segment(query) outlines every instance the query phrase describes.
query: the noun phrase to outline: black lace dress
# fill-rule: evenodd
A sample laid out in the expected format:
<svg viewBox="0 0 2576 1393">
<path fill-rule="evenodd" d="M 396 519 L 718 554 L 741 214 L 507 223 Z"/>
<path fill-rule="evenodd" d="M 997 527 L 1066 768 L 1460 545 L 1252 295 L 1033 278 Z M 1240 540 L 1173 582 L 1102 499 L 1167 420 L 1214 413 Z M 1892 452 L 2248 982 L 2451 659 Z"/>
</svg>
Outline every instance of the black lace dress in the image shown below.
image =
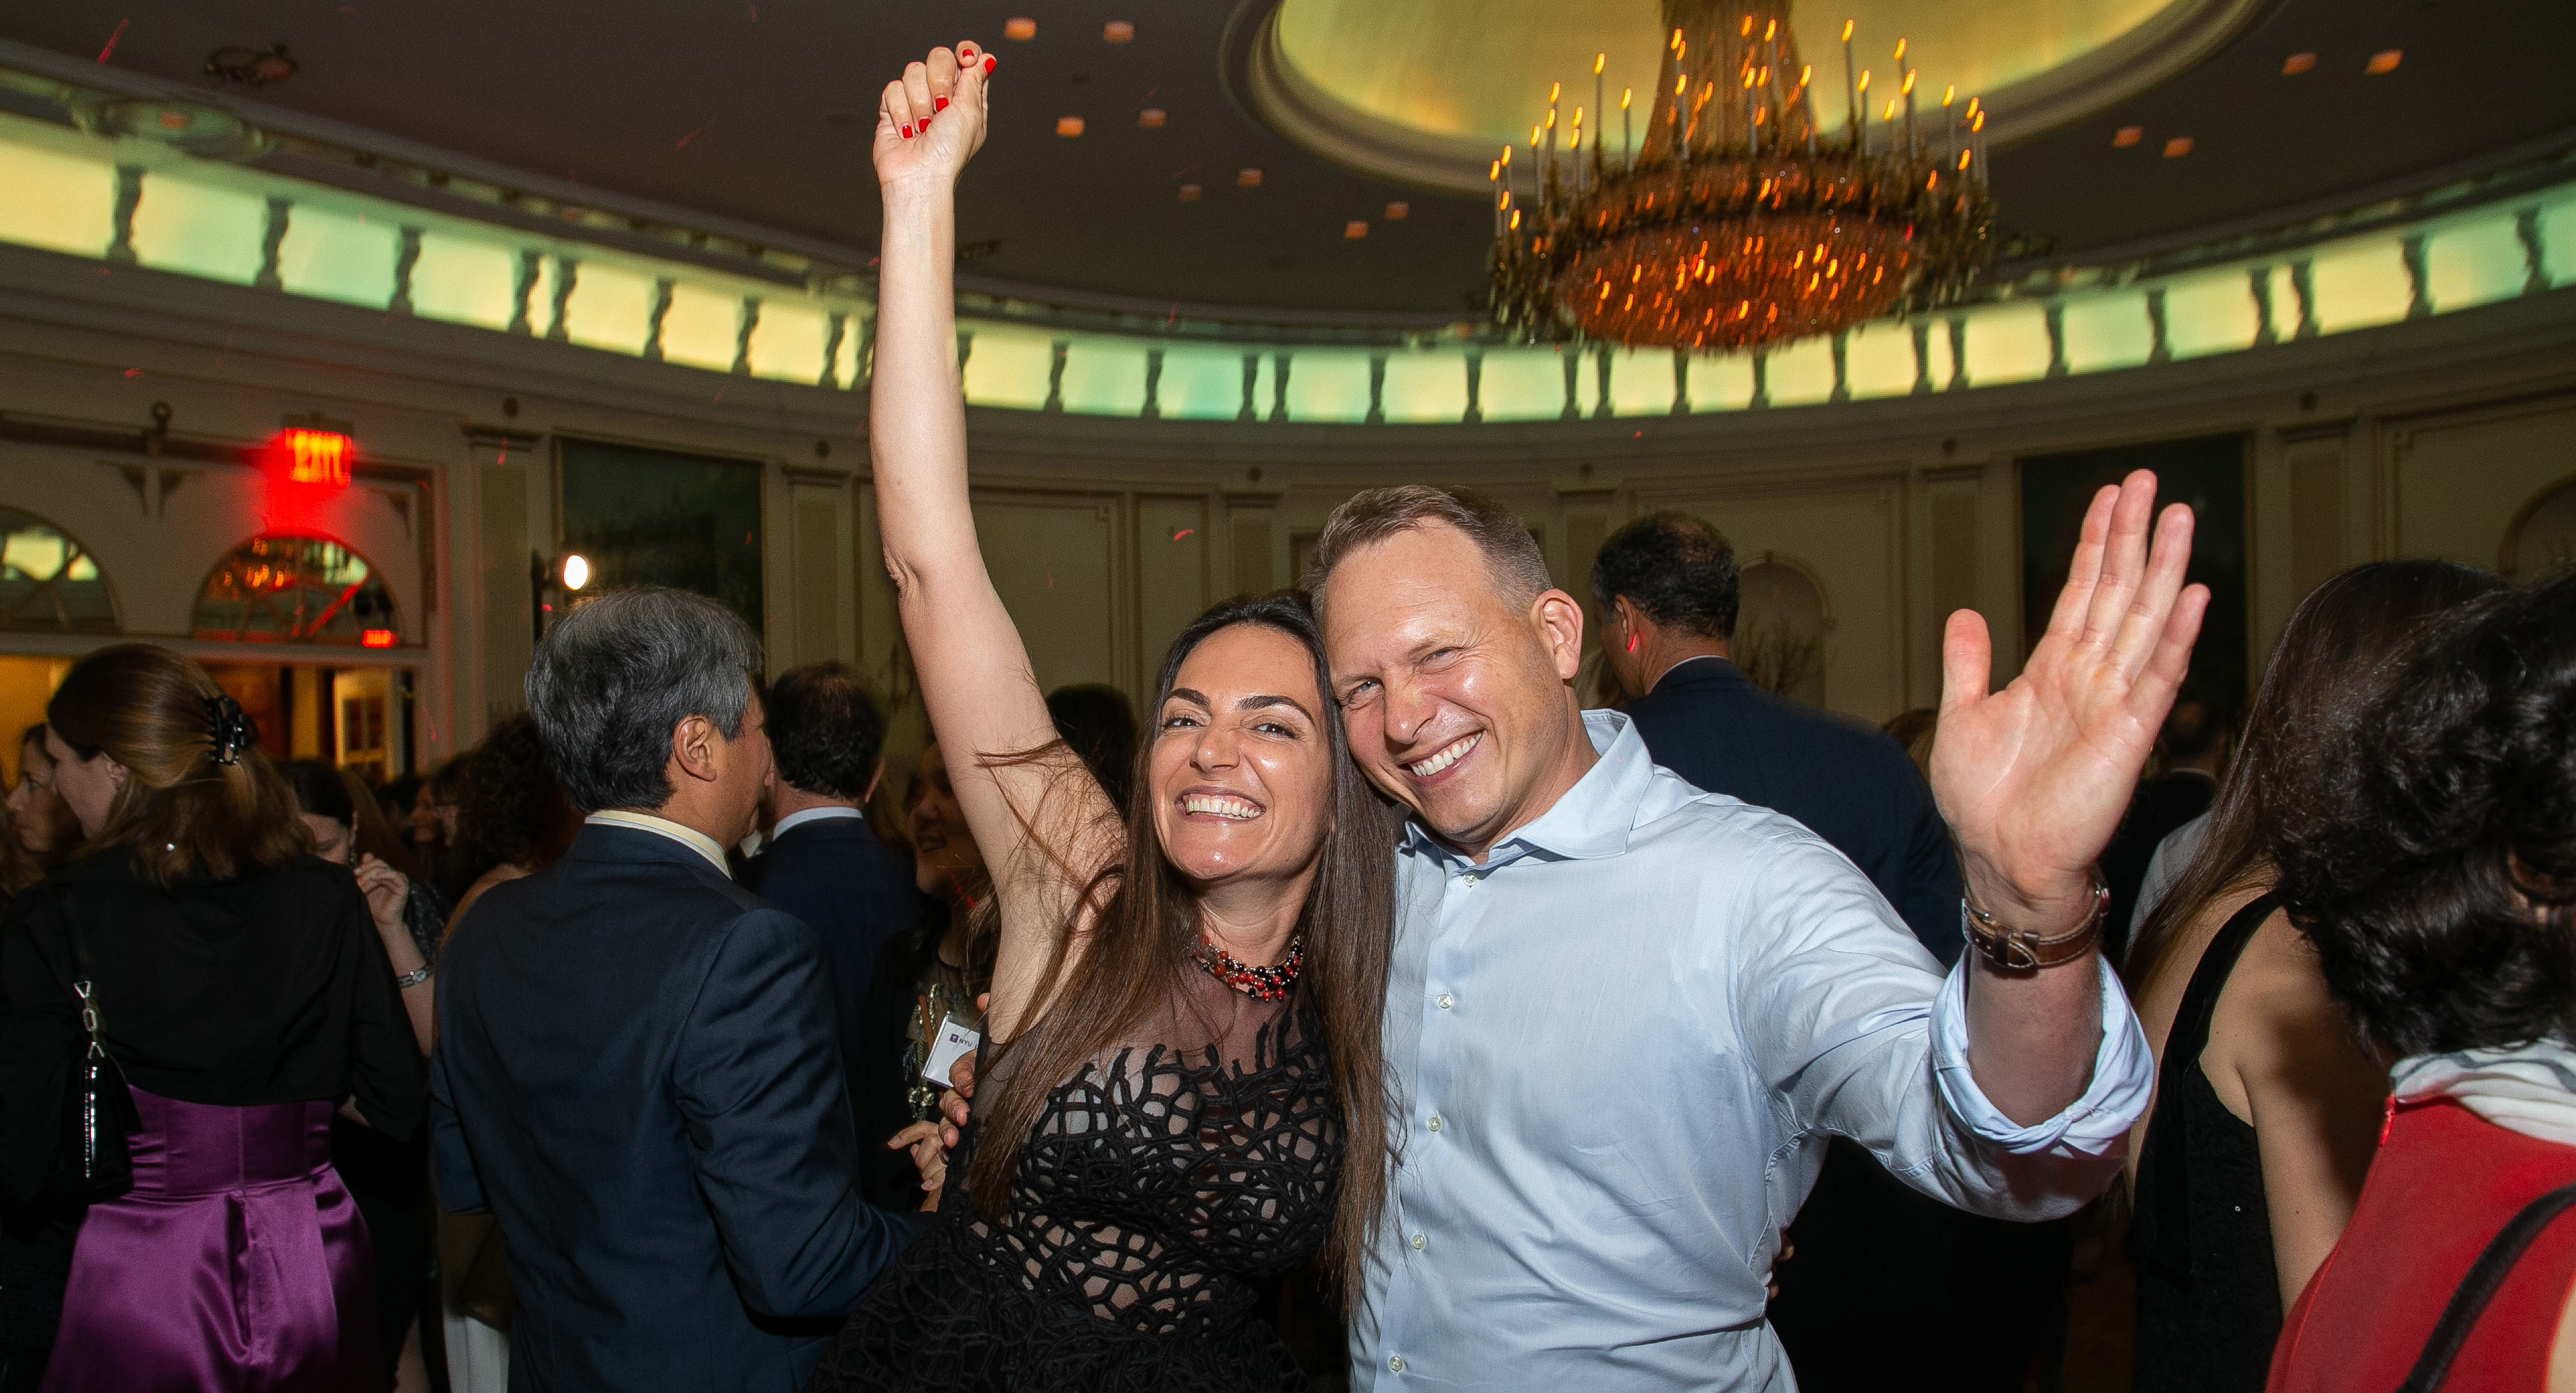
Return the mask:
<svg viewBox="0 0 2576 1393">
<path fill-rule="evenodd" d="M 1334 1212 L 1344 1143 L 1320 1029 L 1298 992 L 1282 1003 L 1260 1003 L 1192 970 L 1169 1017 L 1057 1086 L 1025 1146 L 1007 1212 L 996 1222 L 982 1217 L 964 1191 L 984 1101 L 998 1091 L 998 1071 L 958 1149 L 937 1223 L 875 1283 L 808 1385 L 808 1393 L 866 1390 L 1109 1390 L 1166 1393 L 1306 1389 L 1311 1385 L 1256 1309 L 1266 1283 L 1307 1263 L 1321 1246 Z"/>
</svg>

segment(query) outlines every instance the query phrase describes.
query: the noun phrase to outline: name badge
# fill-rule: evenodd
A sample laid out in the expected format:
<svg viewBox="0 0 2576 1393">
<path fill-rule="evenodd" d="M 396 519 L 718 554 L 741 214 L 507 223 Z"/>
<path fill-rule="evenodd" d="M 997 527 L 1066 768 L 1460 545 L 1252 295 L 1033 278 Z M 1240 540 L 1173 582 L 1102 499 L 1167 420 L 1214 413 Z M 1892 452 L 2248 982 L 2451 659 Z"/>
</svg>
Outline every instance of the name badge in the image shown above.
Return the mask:
<svg viewBox="0 0 2576 1393">
<path fill-rule="evenodd" d="M 980 1032 L 964 1026 L 952 1016 L 944 1016 L 936 1032 L 922 1068 L 922 1078 L 943 1088 L 951 1085 L 950 1070 L 958 1059 L 973 1052 L 980 1044 Z"/>
</svg>

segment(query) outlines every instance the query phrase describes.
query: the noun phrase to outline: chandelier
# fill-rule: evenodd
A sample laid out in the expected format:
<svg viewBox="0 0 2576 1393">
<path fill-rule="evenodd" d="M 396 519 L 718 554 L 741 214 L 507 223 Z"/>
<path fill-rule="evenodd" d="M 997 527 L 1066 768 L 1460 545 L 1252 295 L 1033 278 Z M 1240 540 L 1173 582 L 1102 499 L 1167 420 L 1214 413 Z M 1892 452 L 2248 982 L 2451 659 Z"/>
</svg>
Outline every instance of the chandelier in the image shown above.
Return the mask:
<svg viewBox="0 0 2576 1393">
<path fill-rule="evenodd" d="M 1618 151 L 1605 153 L 1608 121 L 1598 57 L 1589 144 L 1580 105 L 1561 140 L 1557 88 L 1522 160 L 1507 145 L 1489 173 L 1495 189 L 1491 301 L 1498 326 L 1521 340 L 1578 340 L 1721 351 L 1764 346 L 1944 303 L 1960 294 L 1985 262 L 1991 218 L 1978 99 L 1956 109 L 1954 90 L 1918 121 L 1914 74 L 1897 43 L 1895 93 L 1871 122 L 1870 72 L 1853 67 L 1851 23 L 1842 26 L 1843 68 L 1851 115 L 1841 132 L 1819 132 L 1809 106 L 1814 69 L 1801 61 L 1784 0 L 1663 0 L 1666 42 L 1658 85 L 1643 104 L 1643 144 L 1634 147 L 1633 93 L 1622 92 Z"/>
</svg>

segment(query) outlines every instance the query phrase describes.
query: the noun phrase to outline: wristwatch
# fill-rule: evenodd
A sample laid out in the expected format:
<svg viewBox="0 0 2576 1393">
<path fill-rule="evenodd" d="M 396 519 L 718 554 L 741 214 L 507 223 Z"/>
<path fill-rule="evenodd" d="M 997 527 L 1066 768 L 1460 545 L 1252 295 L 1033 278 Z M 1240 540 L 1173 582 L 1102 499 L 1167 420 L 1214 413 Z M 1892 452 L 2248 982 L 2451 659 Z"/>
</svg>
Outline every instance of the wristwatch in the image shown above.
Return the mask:
<svg viewBox="0 0 2576 1393">
<path fill-rule="evenodd" d="M 2086 957 L 2097 942 L 2107 914 L 2109 890 L 2097 867 L 2093 872 L 2093 909 L 2071 930 L 2050 938 L 2039 938 L 2033 931 L 2007 928 L 1965 894 L 1962 899 L 1962 928 L 1968 943 L 1996 969 L 2007 972 L 2031 972 Z"/>
<path fill-rule="evenodd" d="M 398 975 L 396 979 L 398 990 L 404 990 L 422 984 L 432 975 L 434 965 L 425 961 L 420 967 L 410 972 Z"/>
</svg>

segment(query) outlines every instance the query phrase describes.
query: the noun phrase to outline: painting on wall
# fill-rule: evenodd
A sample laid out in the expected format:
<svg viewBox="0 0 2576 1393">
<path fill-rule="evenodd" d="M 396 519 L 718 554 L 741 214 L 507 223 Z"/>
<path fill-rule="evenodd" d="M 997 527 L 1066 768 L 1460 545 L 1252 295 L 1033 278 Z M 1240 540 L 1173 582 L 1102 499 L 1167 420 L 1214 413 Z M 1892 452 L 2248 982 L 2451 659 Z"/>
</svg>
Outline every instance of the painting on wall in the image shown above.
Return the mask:
<svg viewBox="0 0 2576 1393">
<path fill-rule="evenodd" d="M 2045 628 L 2070 566 L 2083 516 L 2096 490 L 2142 467 L 2157 474 L 2159 510 L 2173 502 L 2189 503 L 2195 514 L 2194 543 L 2187 579 L 2209 586 L 2211 597 L 2183 693 L 2240 712 L 2248 693 L 2248 604 L 2245 480 L 2248 437 L 2239 433 L 2027 457 L 2020 459 L 2024 645 L 2035 645 Z"/>
<path fill-rule="evenodd" d="M 690 591 L 719 600 L 765 636 L 761 493 L 764 467 L 756 460 L 685 453 L 610 442 L 562 438 L 557 455 L 562 553 L 580 553 L 590 564 L 589 590 L 651 584 Z"/>
</svg>

